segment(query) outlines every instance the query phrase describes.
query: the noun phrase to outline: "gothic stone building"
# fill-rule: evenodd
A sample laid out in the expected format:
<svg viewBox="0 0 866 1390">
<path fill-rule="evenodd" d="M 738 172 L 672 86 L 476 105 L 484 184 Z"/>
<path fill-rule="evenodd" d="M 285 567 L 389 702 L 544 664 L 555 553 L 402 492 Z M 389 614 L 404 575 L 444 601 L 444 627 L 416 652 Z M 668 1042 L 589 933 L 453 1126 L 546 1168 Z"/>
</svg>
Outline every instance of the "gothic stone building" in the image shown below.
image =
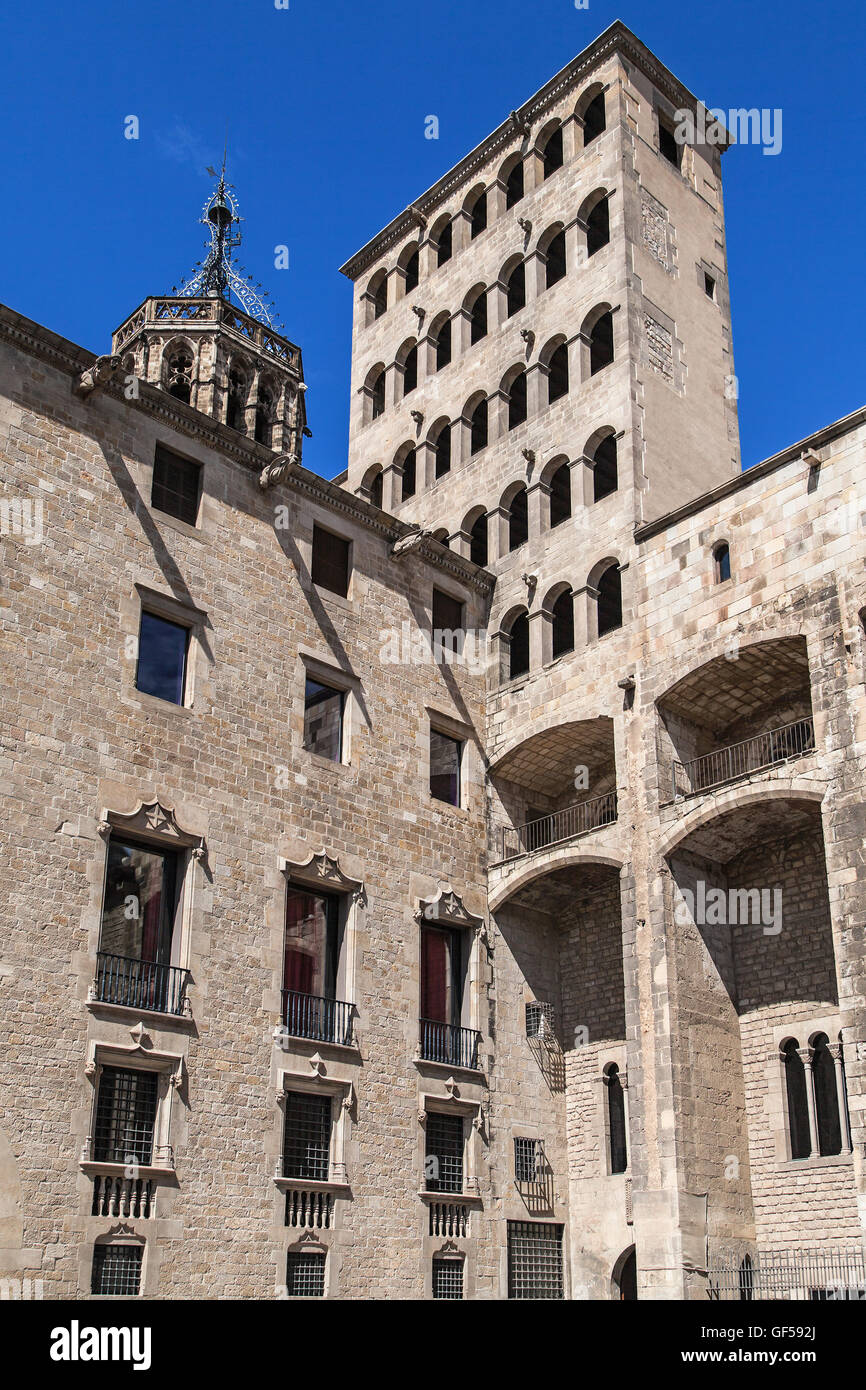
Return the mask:
<svg viewBox="0 0 866 1390">
<path fill-rule="evenodd" d="M 865 410 L 740 472 L 719 147 L 677 142 L 674 116 L 696 100 L 626 28 L 614 25 L 352 258 L 354 332 L 349 469 L 332 483 L 303 468 L 304 388 L 300 350 L 222 291 L 146 299 L 100 359 L 8 309 L 0 313 L 3 673 L 1 1275 L 55 1298 L 688 1298 L 766 1291 L 763 1270 L 784 1269 L 787 1295 L 828 1296 L 821 1258 L 861 1277 L 866 1185 L 864 532 Z"/>
</svg>

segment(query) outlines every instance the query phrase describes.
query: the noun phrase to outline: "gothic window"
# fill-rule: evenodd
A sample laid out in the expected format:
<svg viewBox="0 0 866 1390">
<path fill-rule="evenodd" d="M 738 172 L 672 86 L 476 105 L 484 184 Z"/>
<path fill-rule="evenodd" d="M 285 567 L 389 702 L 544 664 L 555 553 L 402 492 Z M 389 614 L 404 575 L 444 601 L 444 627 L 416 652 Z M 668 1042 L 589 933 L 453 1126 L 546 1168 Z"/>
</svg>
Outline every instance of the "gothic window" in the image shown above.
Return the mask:
<svg viewBox="0 0 866 1390">
<path fill-rule="evenodd" d="M 255 416 L 254 437 L 256 441 L 271 448 L 272 438 L 275 401 L 275 393 L 271 385 L 260 383 L 258 393 Z"/>
<path fill-rule="evenodd" d="M 554 473 L 551 479 L 550 504 L 550 524 L 551 528 L 555 527 L 571 517 L 571 471 L 570 466 L 566 461 Z"/>
<path fill-rule="evenodd" d="M 607 633 L 622 626 L 621 574 L 617 564 L 612 564 L 602 573 L 597 582 L 597 634 L 600 638 Z"/>
<path fill-rule="evenodd" d="M 248 382 L 245 374 L 240 368 L 234 367 L 229 371 L 226 411 L 226 425 L 238 431 L 243 431 L 245 423 L 245 411 L 248 388 Z"/>
<path fill-rule="evenodd" d="M 525 263 L 520 262 L 513 270 L 508 278 L 506 290 L 507 300 L 507 316 L 510 317 L 526 306 L 526 282 Z"/>
<path fill-rule="evenodd" d="M 167 379 L 168 391 L 173 397 L 186 403 L 190 402 L 192 381 L 193 357 L 189 348 L 184 344 L 170 351 L 167 363 Z"/>
</svg>

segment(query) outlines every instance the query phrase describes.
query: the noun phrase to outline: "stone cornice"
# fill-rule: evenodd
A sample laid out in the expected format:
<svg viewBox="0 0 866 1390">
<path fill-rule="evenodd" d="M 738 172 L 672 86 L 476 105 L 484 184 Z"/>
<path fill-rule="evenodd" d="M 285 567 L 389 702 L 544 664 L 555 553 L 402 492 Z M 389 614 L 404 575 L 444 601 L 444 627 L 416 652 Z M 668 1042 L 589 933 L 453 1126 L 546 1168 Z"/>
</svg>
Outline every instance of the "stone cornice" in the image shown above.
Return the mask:
<svg viewBox="0 0 866 1390">
<path fill-rule="evenodd" d="M 523 139 L 520 127 L 535 123 L 571 88 L 585 80 L 589 72 L 617 52 L 640 68 L 661 91 L 679 108 L 697 110 L 698 100 L 621 21 L 616 21 L 499 126 L 435 184 L 406 208 L 341 267 L 341 273 L 354 280 L 390 247 L 417 228 L 419 210 L 430 221 L 437 207 L 449 197 L 455 188 L 466 182 L 504 146 Z"/>
<path fill-rule="evenodd" d="M 257 478 L 265 464 L 274 459 L 271 451 L 139 378 L 137 399 L 125 399 L 123 377 L 105 385 L 100 398 L 113 400 L 123 408 L 140 411 L 182 434 L 197 440 L 239 464 Z M 275 489 L 274 496 L 286 488 L 350 519 L 392 544 L 414 529 L 343 488 L 298 464 L 291 466 Z M 94 363 L 96 356 L 0 303 L 0 338 L 75 379 Z M 428 562 L 486 595 L 492 594 L 496 578 L 430 538 L 417 551 Z M 70 409 L 93 409 L 80 406 L 70 387 Z"/>
</svg>

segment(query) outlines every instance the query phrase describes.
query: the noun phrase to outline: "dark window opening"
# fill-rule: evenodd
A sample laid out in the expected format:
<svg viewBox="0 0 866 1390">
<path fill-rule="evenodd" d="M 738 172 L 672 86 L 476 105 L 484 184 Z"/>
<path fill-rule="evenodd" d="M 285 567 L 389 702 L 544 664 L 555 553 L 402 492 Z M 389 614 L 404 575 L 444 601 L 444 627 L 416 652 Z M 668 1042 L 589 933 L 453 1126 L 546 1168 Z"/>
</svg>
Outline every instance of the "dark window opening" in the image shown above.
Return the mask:
<svg viewBox="0 0 866 1390">
<path fill-rule="evenodd" d="M 108 848 L 104 886 L 99 948 L 100 955 L 98 981 L 100 1000 L 170 1013 L 175 1003 L 166 966 L 170 966 L 180 883 L 178 852 L 139 845 L 112 836 Z"/>
<path fill-rule="evenodd" d="M 523 198 L 525 189 L 524 168 L 522 158 L 515 163 L 507 177 L 506 186 L 506 210 L 512 207 Z"/>
<path fill-rule="evenodd" d="M 435 447 L 435 478 L 438 479 L 450 472 L 451 465 L 451 425 L 446 425 L 440 430 Z"/>
<path fill-rule="evenodd" d="M 290 886 L 287 891 L 283 976 L 286 1005 L 286 1018 L 290 1024 L 294 1021 L 310 1022 L 308 1015 L 297 1003 L 296 995 L 329 1001 L 336 999 L 337 974 L 341 947 L 340 899 L 334 895 L 315 893 Z M 309 1028 L 291 1028 L 294 1033 L 308 1034 Z M 313 1036 L 322 1037 L 321 1031 L 314 1031 Z"/>
<path fill-rule="evenodd" d="M 545 147 L 543 158 L 543 176 L 545 180 L 563 165 L 563 131 L 561 125 L 549 138 Z"/>
<path fill-rule="evenodd" d="M 517 1183 L 529 1184 L 537 1182 L 541 1175 L 541 1163 L 540 1146 L 536 1139 L 528 1137 L 514 1137 L 514 1165 L 515 1179 Z"/>
<path fill-rule="evenodd" d="M 729 547 L 727 543 L 722 543 L 716 547 L 714 551 L 715 573 L 717 583 L 725 582 L 731 578 L 731 563 Z"/>
<path fill-rule="evenodd" d="M 606 129 L 606 119 L 604 93 L 599 93 L 587 106 L 584 113 L 584 134 L 583 138 L 584 148 L 593 142 Z"/>
<path fill-rule="evenodd" d="M 168 362 L 168 390 L 173 397 L 186 403 L 190 403 L 191 395 L 193 360 L 191 353 L 185 348 L 181 348 L 172 354 Z"/>
<path fill-rule="evenodd" d="M 201 465 L 179 456 L 160 444 L 156 444 L 152 481 L 151 506 L 192 526 L 196 525 L 200 501 Z"/>
<path fill-rule="evenodd" d="M 525 263 L 521 263 L 512 271 L 507 284 L 507 316 L 510 317 L 526 306 L 526 282 Z"/>
<path fill-rule="evenodd" d="M 436 372 L 440 371 L 452 361 L 452 327 L 451 320 L 447 320 L 439 330 L 436 341 Z"/>
<path fill-rule="evenodd" d="M 461 934 L 458 930 L 431 925 L 422 925 L 420 937 L 421 962 L 420 977 L 421 1020 L 444 1027 L 460 1027 L 463 1000 L 463 958 Z M 435 1040 L 436 1034 L 428 1034 Z"/>
<path fill-rule="evenodd" d="M 311 578 L 314 584 L 344 597 L 348 595 L 350 556 L 350 542 L 314 524 L 313 537 Z"/>
<path fill-rule="evenodd" d="M 659 150 L 663 157 L 674 166 L 679 169 L 681 164 L 682 147 L 677 140 L 672 129 L 660 118 L 659 123 Z"/>
<path fill-rule="evenodd" d="M 371 504 L 381 509 L 383 504 L 383 482 L 384 476 L 382 471 L 378 471 L 375 475 L 369 487 L 369 499 Z"/>
<path fill-rule="evenodd" d="M 711 299 L 715 299 L 715 291 L 716 283 L 713 277 L 704 271 L 704 284 L 705 294 Z"/>
<path fill-rule="evenodd" d="M 463 1300 L 463 1260 L 456 1258 L 434 1258 L 432 1262 L 432 1299 L 457 1300 Z"/>
<path fill-rule="evenodd" d="M 329 1167 L 332 1097 L 305 1092 L 286 1091 L 285 1096 L 285 1114 L 283 1156 L 283 1177 L 314 1181 L 328 1181 Z"/>
<path fill-rule="evenodd" d="M 326 685 L 307 677 L 305 684 L 304 727 L 304 749 L 321 757 L 338 762 L 342 761 L 343 723 L 345 692 Z"/>
<path fill-rule="evenodd" d="M 178 705 L 183 705 L 189 638 L 189 628 L 143 610 L 141 615 L 136 683 L 137 690 Z"/>
<path fill-rule="evenodd" d="M 432 599 L 432 622 L 434 646 L 434 653 L 444 652 L 458 653 L 463 651 L 464 626 L 464 604 L 459 600 L 434 587 Z"/>
<path fill-rule="evenodd" d="M 460 806 L 460 775 L 463 744 L 458 740 L 431 728 L 430 735 L 430 793 L 433 798 L 454 806 Z"/>
<path fill-rule="evenodd" d="M 556 470 L 551 480 L 550 505 L 550 525 L 552 529 L 571 517 L 571 471 L 569 463 L 564 463 Z"/>
<path fill-rule="evenodd" d="M 377 377 L 374 382 L 371 389 L 371 401 L 372 407 L 371 414 L 373 421 L 383 414 L 385 409 L 385 381 L 386 379 L 384 369 Z"/>
<path fill-rule="evenodd" d="M 406 355 L 403 366 L 403 393 L 404 397 L 416 389 L 417 385 L 417 362 L 418 354 L 416 345 Z"/>
<path fill-rule="evenodd" d="M 508 1260 L 508 1298 L 518 1300 L 564 1300 L 562 1248 L 563 1225 L 551 1223 L 508 1221 L 507 1226 Z"/>
<path fill-rule="evenodd" d="M 477 199 L 473 207 L 471 215 L 471 238 L 473 239 L 487 228 L 487 195 L 484 191 Z"/>
<path fill-rule="evenodd" d="M 622 626 L 621 575 L 618 566 L 613 565 L 604 571 L 598 582 L 597 612 L 598 616 L 598 638 Z"/>
<path fill-rule="evenodd" d="M 415 495 L 417 483 L 417 459 L 416 452 L 413 448 L 405 457 L 402 467 L 402 486 L 401 497 L 403 502 Z"/>
<path fill-rule="evenodd" d="M 842 1153 L 842 1137 L 835 1063 L 830 1052 L 826 1035 L 821 1034 L 813 1041 L 812 1064 L 815 1098 L 816 1124 L 819 1154 L 824 1157 Z"/>
<path fill-rule="evenodd" d="M 529 623 L 528 614 L 524 612 L 517 615 L 512 623 L 509 635 L 509 679 L 514 679 L 527 673 L 530 665 L 529 636 Z"/>
<path fill-rule="evenodd" d="M 590 375 L 595 374 L 613 362 L 614 358 L 613 331 L 613 316 L 611 311 L 606 311 L 600 315 L 591 331 L 590 338 Z"/>
<path fill-rule="evenodd" d="M 510 504 L 508 518 L 508 535 L 509 551 L 514 551 L 528 540 L 528 497 L 527 490 L 521 487 L 515 494 Z"/>
<path fill-rule="evenodd" d="M 387 275 L 383 274 L 378 283 L 372 291 L 373 298 L 374 320 L 378 319 L 386 312 L 388 296 L 388 282 Z"/>
<path fill-rule="evenodd" d="M 239 432 L 243 430 L 245 422 L 245 410 L 247 391 L 247 383 L 243 374 L 237 370 L 232 370 L 229 375 L 226 409 L 226 424 Z"/>
<path fill-rule="evenodd" d="M 405 292 L 407 293 L 416 288 L 419 282 L 419 253 L 416 248 L 405 262 L 404 271 L 404 282 Z"/>
<path fill-rule="evenodd" d="M 611 1174 L 625 1173 L 627 1167 L 627 1144 L 624 1090 L 617 1065 L 613 1063 L 607 1070 L 607 1095 Z"/>
<path fill-rule="evenodd" d="M 568 349 L 566 344 L 561 344 L 551 355 L 548 365 L 548 403 L 551 404 L 569 393 L 569 378 Z"/>
<path fill-rule="evenodd" d="M 486 400 L 479 403 L 472 413 L 470 425 L 470 453 L 475 454 L 488 445 L 488 404 Z"/>
<path fill-rule="evenodd" d="M 325 1252 L 307 1251 L 288 1251 L 287 1258 L 286 1291 L 288 1296 L 301 1298 L 316 1297 L 324 1298 L 325 1293 L 325 1279 L 326 1257 Z"/>
<path fill-rule="evenodd" d="M 521 372 L 512 382 L 508 395 L 508 429 L 510 430 L 525 422 L 527 418 L 527 380 L 525 372 Z"/>
<path fill-rule="evenodd" d="M 595 458 L 593 470 L 593 502 L 599 502 L 609 495 L 617 491 L 618 485 L 617 458 L 617 447 L 615 435 L 608 435 L 600 442 L 595 451 Z"/>
<path fill-rule="evenodd" d="M 554 603 L 552 611 L 552 655 L 554 659 L 574 650 L 574 601 L 572 591 L 566 591 L 558 597 Z"/>
<path fill-rule="evenodd" d="M 144 1246 L 140 1244 L 122 1244 L 102 1243 L 94 1246 L 91 1280 L 91 1293 L 99 1296 L 134 1297 L 139 1295 Z"/>
<path fill-rule="evenodd" d="M 791 1159 L 796 1160 L 810 1157 L 811 1145 L 806 1087 L 805 1068 L 795 1040 L 790 1040 L 784 1048 L 788 1127 Z"/>
<path fill-rule="evenodd" d="M 486 337 L 488 330 L 488 319 L 487 296 L 486 291 L 482 291 L 474 301 L 470 314 L 470 345 L 474 344 Z"/>
<path fill-rule="evenodd" d="M 435 1111 L 429 1111 L 426 1119 L 425 1175 L 427 1191 L 459 1193 L 463 1191 L 464 1120 L 462 1116 L 445 1115 Z"/>
<path fill-rule="evenodd" d="M 449 221 L 442 229 L 439 235 L 437 246 L 437 265 L 442 266 L 451 259 L 453 250 L 453 224 Z"/>
<path fill-rule="evenodd" d="M 156 1122 L 158 1074 L 154 1071 L 141 1071 L 105 1066 L 100 1073 L 92 1151 L 94 1162 L 152 1165 L 154 1132 Z"/>
<path fill-rule="evenodd" d="M 470 559 L 477 565 L 485 568 L 488 563 L 489 554 L 488 541 L 488 519 L 486 513 L 482 513 L 473 524 L 470 534 Z"/>
<path fill-rule="evenodd" d="M 547 248 L 545 273 L 546 277 L 546 287 L 550 288 L 564 278 L 567 270 L 566 257 L 566 245 L 565 232 L 561 231 L 553 237 Z"/>
<path fill-rule="evenodd" d="M 610 242 L 609 203 L 607 196 L 600 198 L 591 211 L 587 219 L 587 253 L 588 257 L 593 255 Z"/>
</svg>

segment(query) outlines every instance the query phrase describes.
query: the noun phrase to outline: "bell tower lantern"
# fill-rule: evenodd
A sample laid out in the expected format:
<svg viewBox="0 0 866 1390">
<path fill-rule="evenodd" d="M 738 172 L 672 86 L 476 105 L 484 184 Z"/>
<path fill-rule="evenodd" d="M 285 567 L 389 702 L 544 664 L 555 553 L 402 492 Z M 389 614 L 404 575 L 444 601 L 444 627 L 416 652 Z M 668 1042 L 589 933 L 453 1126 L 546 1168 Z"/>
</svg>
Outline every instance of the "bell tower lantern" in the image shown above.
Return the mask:
<svg viewBox="0 0 866 1390">
<path fill-rule="evenodd" d="M 293 456 L 300 464 L 306 419 L 301 351 L 283 335 L 269 298 L 232 259 L 241 241 L 239 208 L 231 185 L 225 181 L 225 162 L 215 187 L 204 206 L 201 221 L 208 231 L 207 254 L 184 284 L 169 295 L 147 298 L 112 335 L 112 353 L 131 361 L 135 375 L 281 455 Z"/>
</svg>

